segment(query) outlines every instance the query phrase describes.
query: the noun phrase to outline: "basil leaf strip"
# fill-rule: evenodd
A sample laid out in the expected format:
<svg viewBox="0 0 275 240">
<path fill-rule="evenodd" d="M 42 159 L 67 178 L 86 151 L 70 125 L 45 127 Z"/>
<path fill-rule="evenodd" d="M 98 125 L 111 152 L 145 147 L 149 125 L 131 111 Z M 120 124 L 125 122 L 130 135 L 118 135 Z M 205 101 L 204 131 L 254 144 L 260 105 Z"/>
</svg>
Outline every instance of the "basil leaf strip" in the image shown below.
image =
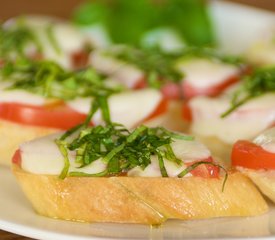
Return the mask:
<svg viewBox="0 0 275 240">
<path fill-rule="evenodd" d="M 222 118 L 226 117 L 237 109 L 244 104 L 252 99 L 260 96 L 266 93 L 275 93 L 275 67 L 263 67 L 255 70 L 250 76 L 246 76 L 243 80 L 240 87 L 236 90 L 232 97 L 231 101 L 231 105 L 229 109 L 224 112 L 221 116 Z"/>
<path fill-rule="evenodd" d="M 225 172 L 225 175 L 224 180 L 222 186 L 222 191 L 224 191 L 225 184 L 227 180 L 228 176 L 227 170 L 223 167 L 220 165 L 216 164 L 212 162 L 202 161 L 198 161 L 200 162 L 196 162 L 189 166 L 185 169 L 179 174 L 178 175 L 179 178 L 181 178 L 185 176 L 185 175 L 189 173 L 193 170 L 199 166 L 203 164 L 206 164 L 211 165 L 217 167 L 221 169 Z"/>
</svg>

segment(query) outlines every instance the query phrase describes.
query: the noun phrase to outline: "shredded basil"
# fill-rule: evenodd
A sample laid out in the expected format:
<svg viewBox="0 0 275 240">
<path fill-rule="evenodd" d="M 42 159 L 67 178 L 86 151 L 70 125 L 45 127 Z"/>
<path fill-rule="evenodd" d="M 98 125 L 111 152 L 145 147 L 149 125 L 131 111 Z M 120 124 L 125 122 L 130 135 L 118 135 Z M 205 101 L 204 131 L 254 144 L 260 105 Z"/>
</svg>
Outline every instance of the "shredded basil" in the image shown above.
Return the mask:
<svg viewBox="0 0 275 240">
<path fill-rule="evenodd" d="M 34 46 L 37 53 L 41 53 L 42 51 L 42 47 L 35 34 L 27 27 L 22 24 L 18 24 L 18 26 L 13 28 L 6 28 L 2 25 L 0 25 L 0 58 L 3 59 L 11 59 L 15 57 L 15 55 L 21 57 L 26 57 L 26 53 L 25 51 L 27 46 L 31 44 Z"/>
<path fill-rule="evenodd" d="M 182 178 L 183 177 L 193 170 L 199 166 L 203 164 L 206 164 L 211 165 L 217 167 L 221 169 L 225 172 L 224 180 L 222 186 L 222 191 L 224 191 L 225 184 L 227 180 L 228 176 L 227 170 L 223 167 L 220 165 L 216 164 L 212 162 L 202 161 L 198 161 L 200 162 L 196 162 L 189 166 L 185 169 L 179 174 L 178 175 L 179 178 Z"/>
<path fill-rule="evenodd" d="M 79 172 L 68 173 L 68 176 L 101 176 L 120 175 L 138 166 L 144 169 L 151 163 L 151 157 L 155 155 L 158 159 L 160 169 L 162 177 L 168 177 L 167 171 L 164 164 L 164 159 L 173 162 L 179 166 L 184 163 L 176 157 L 170 144 L 176 139 L 180 139 L 184 141 L 193 141 L 192 137 L 171 132 L 161 127 L 151 128 L 141 125 L 131 132 L 124 127 L 122 124 L 110 123 L 105 126 L 99 126 L 83 128 L 73 140 L 67 140 L 67 138 L 70 134 L 63 135 L 61 138 L 62 142 L 67 142 L 61 146 L 66 146 L 66 151 L 76 151 L 76 162 L 79 166 Z M 90 164 L 99 159 L 106 164 L 106 171 L 90 175 L 90 174 L 81 173 L 81 168 Z M 189 167 L 178 176 L 180 177 L 184 176 L 188 172 L 192 171 L 196 166 Z"/>
<path fill-rule="evenodd" d="M 48 37 L 49 42 L 50 42 L 52 47 L 55 51 L 57 54 L 61 54 L 61 49 L 58 43 L 56 38 L 55 37 L 53 29 L 54 29 L 54 24 L 52 23 L 48 25 L 45 29 L 46 36 Z"/>
<path fill-rule="evenodd" d="M 220 116 L 223 118 L 229 115 L 242 105 L 254 98 L 262 95 L 266 93 L 268 93 L 275 92 L 275 67 L 262 67 L 264 68 L 259 68 L 254 71 L 251 75 L 245 77 L 241 83 L 240 87 L 233 93 L 233 96 L 231 100 L 231 107 Z"/>
<path fill-rule="evenodd" d="M 0 68 L 0 76 L 2 76 L 2 81 L 9 81 L 12 85 L 7 89 L 22 89 L 32 93 L 39 94 L 47 98 L 55 98 L 63 100 L 70 100 L 79 97 L 98 97 L 101 106 L 106 105 L 106 97 L 121 90 L 121 87 L 109 87 L 105 84 L 104 77 L 98 74 L 93 68 L 89 68 L 78 71 L 69 71 L 62 68 L 61 66 L 54 62 L 45 60 L 37 61 L 26 59 L 19 59 L 16 61 L 8 61 L 4 62 L 2 68 Z M 106 116 L 109 113 L 103 112 Z"/>
<path fill-rule="evenodd" d="M 59 178 L 64 179 L 67 175 L 69 170 L 70 164 L 70 162 L 68 156 L 68 152 L 66 148 L 66 142 L 59 140 L 54 141 L 56 142 L 57 146 L 58 146 L 61 153 L 64 158 L 64 166 L 62 171 L 59 176 Z"/>
<path fill-rule="evenodd" d="M 185 48 L 181 51 L 177 53 L 176 54 L 177 58 L 192 58 L 196 57 L 200 58 L 204 58 L 216 61 L 241 67 L 242 66 L 246 64 L 244 59 L 239 56 L 229 55 L 222 54 L 220 53 L 216 50 L 212 48 L 200 47 L 189 47 Z"/>
</svg>

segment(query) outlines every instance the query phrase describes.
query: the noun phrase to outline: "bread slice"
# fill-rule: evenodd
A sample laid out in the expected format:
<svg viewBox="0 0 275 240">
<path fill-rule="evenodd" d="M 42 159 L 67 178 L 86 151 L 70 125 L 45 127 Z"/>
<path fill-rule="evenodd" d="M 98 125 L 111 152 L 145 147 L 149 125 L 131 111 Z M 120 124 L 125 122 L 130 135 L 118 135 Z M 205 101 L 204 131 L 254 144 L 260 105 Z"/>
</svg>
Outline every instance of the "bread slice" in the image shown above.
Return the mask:
<svg viewBox="0 0 275 240">
<path fill-rule="evenodd" d="M 84 222 L 114 222 L 123 223 L 160 224 L 169 219 L 180 219 L 184 220 L 195 219 L 200 219 L 229 216 L 251 216 L 263 214 L 268 210 L 267 204 L 256 188 L 248 178 L 239 173 L 230 174 L 223 192 L 222 190 L 223 178 L 208 178 L 208 179 L 197 177 L 173 178 L 127 177 L 68 177 L 61 181 L 57 176 L 43 175 L 37 175 L 23 171 L 19 166 L 13 164 L 13 171 L 25 194 L 29 199 L 37 213 L 47 217 Z"/>
<path fill-rule="evenodd" d="M 262 193 L 275 203 L 275 171 L 273 170 L 254 170 L 250 169 L 238 168 L 238 169 L 252 180 Z"/>
<path fill-rule="evenodd" d="M 0 164 L 3 165 L 10 166 L 11 164 L 11 159 L 14 153 L 20 144 L 38 137 L 44 136 L 58 131 L 58 129 L 49 128 L 43 127 L 37 127 L 19 124 L 8 121 L 2 120 L 0 120 Z"/>
</svg>

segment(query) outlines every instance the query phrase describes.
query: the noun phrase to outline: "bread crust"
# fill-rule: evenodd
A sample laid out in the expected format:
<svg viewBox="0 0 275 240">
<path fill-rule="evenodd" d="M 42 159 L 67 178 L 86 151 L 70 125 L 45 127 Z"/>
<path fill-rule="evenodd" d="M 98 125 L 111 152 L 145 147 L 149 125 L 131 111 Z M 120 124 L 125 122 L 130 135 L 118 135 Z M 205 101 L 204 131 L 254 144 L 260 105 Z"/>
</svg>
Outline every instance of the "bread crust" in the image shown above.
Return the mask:
<svg viewBox="0 0 275 240">
<path fill-rule="evenodd" d="M 256 170 L 240 168 L 240 171 L 243 173 L 252 180 L 262 193 L 275 203 L 275 171 L 273 170 Z"/>
<path fill-rule="evenodd" d="M 0 164 L 3 165 L 10 166 L 11 164 L 11 160 L 14 153 L 18 148 L 19 144 L 31 140 L 35 138 L 44 136 L 55 132 L 60 131 L 61 130 L 51 128 L 41 127 L 30 126 L 11 122 L 0 119 Z"/>
<path fill-rule="evenodd" d="M 87 222 L 112 222 L 123 223 L 160 224 L 169 219 L 180 219 L 184 220 L 231 216 L 251 216 L 263 214 L 268 210 L 268 206 L 263 198 L 251 181 L 240 173 L 236 173 L 230 174 L 223 193 L 222 188 L 223 178 L 208 178 L 208 179 L 197 177 L 175 178 L 113 177 L 102 177 L 98 178 L 82 177 L 71 177 L 61 180 L 56 176 L 42 175 L 32 174 L 24 171 L 18 166 L 13 164 L 13 171 L 25 194 L 29 199 L 37 213 L 48 217 L 69 220 Z"/>
</svg>

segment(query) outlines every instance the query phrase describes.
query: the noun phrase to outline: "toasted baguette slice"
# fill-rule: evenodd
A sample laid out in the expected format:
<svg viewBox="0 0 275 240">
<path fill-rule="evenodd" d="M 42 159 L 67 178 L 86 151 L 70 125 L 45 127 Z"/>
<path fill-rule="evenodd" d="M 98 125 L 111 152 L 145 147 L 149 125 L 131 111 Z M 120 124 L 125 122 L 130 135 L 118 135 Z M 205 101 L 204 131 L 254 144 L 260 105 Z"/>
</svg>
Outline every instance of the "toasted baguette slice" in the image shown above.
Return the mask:
<svg viewBox="0 0 275 240">
<path fill-rule="evenodd" d="M 273 201 L 275 204 L 275 171 L 273 170 L 256 170 L 240 168 L 238 169 L 247 176 L 253 181 L 263 194 Z"/>
<path fill-rule="evenodd" d="M 185 220 L 210 218 L 228 216 L 252 216 L 265 213 L 268 209 L 266 202 L 254 186 L 251 181 L 240 173 L 230 174 L 224 191 L 222 191 L 223 178 L 218 179 L 212 178 L 207 179 L 198 177 L 174 178 L 124 177 L 100 177 L 96 178 L 82 177 L 71 177 L 61 180 L 56 176 L 44 175 L 38 175 L 26 172 L 16 165 L 13 165 L 13 171 L 17 178 L 24 192 L 31 202 L 37 213 L 48 217 L 69 220 L 87 222 L 108 222 L 129 223 L 152 224 L 160 224 L 169 219 L 180 219 Z"/>
<path fill-rule="evenodd" d="M 36 127 L 19 124 L 8 121 L 2 120 L 0 120 L 0 164 L 3 165 L 9 166 L 11 163 L 11 159 L 14 153 L 18 147 L 22 142 L 25 142 L 33 139 L 39 137 L 43 136 L 59 131 L 58 129 L 49 128 L 43 127 Z"/>
</svg>

